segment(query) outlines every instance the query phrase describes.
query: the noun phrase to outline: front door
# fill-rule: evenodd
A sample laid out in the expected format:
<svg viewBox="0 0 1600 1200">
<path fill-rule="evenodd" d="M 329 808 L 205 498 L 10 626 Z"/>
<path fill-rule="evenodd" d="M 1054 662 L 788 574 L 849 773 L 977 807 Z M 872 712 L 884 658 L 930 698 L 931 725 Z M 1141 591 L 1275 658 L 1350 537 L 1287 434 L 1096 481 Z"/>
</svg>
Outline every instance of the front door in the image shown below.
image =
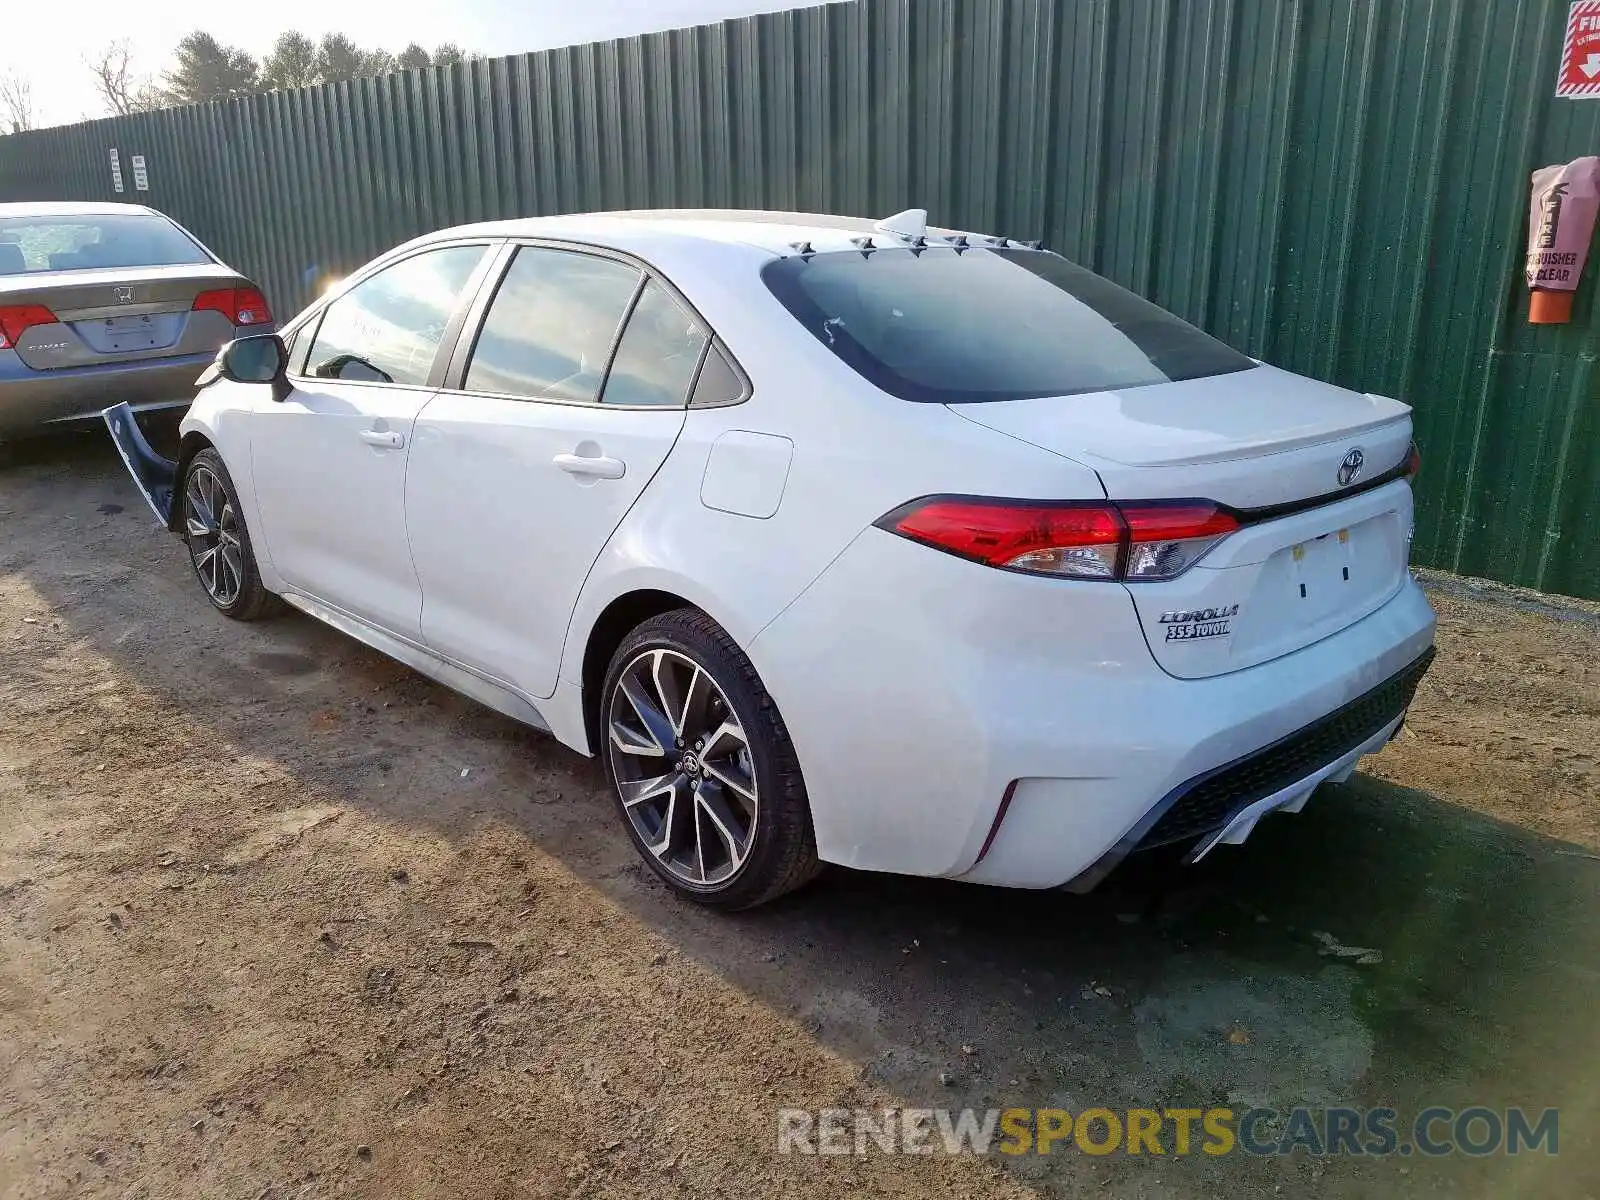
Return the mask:
<svg viewBox="0 0 1600 1200">
<path fill-rule="evenodd" d="M 405 258 L 362 281 L 328 307 L 319 324 L 302 332 L 291 367 L 292 394 L 281 403 L 262 396 L 251 417 L 252 460 L 261 536 L 276 568 L 291 587 L 393 633 L 419 641 L 421 596 L 409 549 L 403 509 L 406 471 L 414 420 L 434 393 L 430 385 L 446 334 L 486 248 L 470 245 L 439 248 Z"/>
<path fill-rule="evenodd" d="M 413 557 L 424 594 L 422 633 L 431 647 L 539 698 L 554 693 L 568 622 L 585 578 L 608 540 L 670 452 L 684 423 L 687 398 L 706 345 L 708 332 L 663 286 L 619 259 L 545 247 L 522 247 L 510 264 L 482 323 L 460 390 L 442 390 L 425 406 L 416 423 L 406 488 L 406 510 Z"/>
</svg>

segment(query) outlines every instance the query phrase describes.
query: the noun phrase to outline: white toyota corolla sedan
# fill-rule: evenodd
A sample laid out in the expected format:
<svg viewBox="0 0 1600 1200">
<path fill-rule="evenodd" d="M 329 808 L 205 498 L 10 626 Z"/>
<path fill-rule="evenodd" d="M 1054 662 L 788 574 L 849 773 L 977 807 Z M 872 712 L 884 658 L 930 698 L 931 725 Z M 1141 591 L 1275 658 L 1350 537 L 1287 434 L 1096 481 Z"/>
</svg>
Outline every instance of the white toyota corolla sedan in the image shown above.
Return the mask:
<svg viewBox="0 0 1600 1200">
<path fill-rule="evenodd" d="M 106 412 L 115 440 L 158 515 L 184 539 L 206 596 L 224 615 L 249 620 L 286 603 L 605 763 L 623 827 L 657 874 L 686 897 L 731 908 L 760 904 L 809 880 L 821 863 L 1028 888 L 1089 888 L 1131 852 L 1183 842 L 1192 859 L 1245 838 L 1264 813 L 1295 810 L 1395 734 L 1433 652 L 1434 613 L 1408 571 L 1415 455 L 1407 406 L 1297 376 L 1247 358 L 1150 303 L 1034 244 L 928 228 L 920 210 L 874 222 L 796 214 L 696 211 L 565 216 L 454 228 L 400 246 L 355 274 L 273 335 L 234 341 L 201 379 L 176 464 L 153 456 L 124 408 Z"/>
</svg>

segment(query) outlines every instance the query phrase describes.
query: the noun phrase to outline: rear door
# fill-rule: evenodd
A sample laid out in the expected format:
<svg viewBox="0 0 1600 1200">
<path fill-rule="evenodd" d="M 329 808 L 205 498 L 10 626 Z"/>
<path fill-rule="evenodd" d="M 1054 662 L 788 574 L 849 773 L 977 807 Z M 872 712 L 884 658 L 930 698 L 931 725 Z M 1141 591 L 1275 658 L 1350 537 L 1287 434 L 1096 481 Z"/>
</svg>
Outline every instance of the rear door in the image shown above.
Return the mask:
<svg viewBox="0 0 1600 1200">
<path fill-rule="evenodd" d="M 599 251 L 525 244 L 517 249 L 474 335 L 464 337 L 451 373 L 455 386 L 434 396 L 417 420 L 406 488 L 406 518 L 423 596 L 422 631 L 430 647 L 538 698 L 554 692 L 567 624 L 587 573 L 619 523 L 665 459 L 683 426 L 687 401 L 708 343 L 709 332 L 668 286 L 631 261 Z"/>
<path fill-rule="evenodd" d="M 317 322 L 299 332 L 291 365 L 292 392 L 283 402 L 260 397 L 250 419 L 253 469 L 261 536 L 278 571 L 293 588 L 400 636 L 419 641 L 421 596 L 406 534 L 403 500 L 413 421 L 432 396 L 464 309 L 486 267 L 490 245 L 481 242 L 428 248 L 382 268 L 333 301 Z"/>
</svg>

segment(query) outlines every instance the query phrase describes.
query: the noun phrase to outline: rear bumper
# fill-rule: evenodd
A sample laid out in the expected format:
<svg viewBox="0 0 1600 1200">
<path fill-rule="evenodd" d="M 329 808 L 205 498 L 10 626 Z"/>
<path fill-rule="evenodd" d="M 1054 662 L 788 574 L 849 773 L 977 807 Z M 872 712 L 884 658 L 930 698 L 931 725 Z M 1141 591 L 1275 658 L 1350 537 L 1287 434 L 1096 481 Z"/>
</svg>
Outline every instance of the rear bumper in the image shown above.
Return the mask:
<svg viewBox="0 0 1600 1200">
<path fill-rule="evenodd" d="M 98 421 L 103 409 L 124 401 L 139 411 L 188 406 L 195 394 L 195 379 L 216 356 L 214 350 L 202 353 L 97 366 L 35 371 L 23 365 L 14 352 L 0 350 L 0 438 L 42 431 L 49 426 L 78 421 Z"/>
<path fill-rule="evenodd" d="M 161 523 L 170 529 L 173 511 L 177 463 L 166 459 L 154 451 L 141 431 L 130 406 L 125 403 L 107 408 L 101 415 L 119 454 L 152 512 Z"/>
<path fill-rule="evenodd" d="M 1067 885 L 1074 891 L 1089 891 L 1132 852 L 1193 841 L 1190 862 L 1200 859 L 1221 843 L 1242 843 L 1262 816 L 1272 812 L 1298 812 L 1322 782 L 1343 782 L 1363 755 L 1381 749 L 1398 731 L 1419 684 L 1436 654 L 1431 645 L 1418 658 L 1372 689 L 1290 735 L 1184 782 L 1154 805 L 1109 851 Z"/>
<path fill-rule="evenodd" d="M 1155 664 L 1125 588 L 995 572 L 872 529 L 858 540 L 753 642 L 750 654 L 785 718 L 805 774 L 821 858 L 849 866 L 1031 888 L 1089 884 L 1146 837 L 1185 790 L 1306 730 L 1397 676 L 1430 650 L 1436 618 L 1411 577 L 1383 605 L 1338 633 L 1268 663 L 1204 679 L 1177 679 Z M 1346 752 L 1377 749 L 1401 720 L 1398 711 L 1361 743 L 1320 742 L 1290 785 L 1344 770 Z M 1276 795 L 1259 789 L 1228 794 L 1211 828 L 1231 824 L 1234 803 Z M 1282 795 L 1279 807 L 1294 807 L 1304 796 Z M 1260 781 L 1276 787 L 1282 771 Z"/>
</svg>

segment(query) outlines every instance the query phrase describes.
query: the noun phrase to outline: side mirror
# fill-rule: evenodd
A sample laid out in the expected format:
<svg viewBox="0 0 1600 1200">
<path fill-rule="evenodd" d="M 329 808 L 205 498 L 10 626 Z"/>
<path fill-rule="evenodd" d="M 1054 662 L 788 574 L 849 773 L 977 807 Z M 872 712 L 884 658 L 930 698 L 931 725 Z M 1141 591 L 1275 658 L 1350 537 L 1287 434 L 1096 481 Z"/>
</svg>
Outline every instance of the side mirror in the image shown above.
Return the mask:
<svg viewBox="0 0 1600 1200">
<path fill-rule="evenodd" d="M 215 364 L 221 377 L 234 382 L 247 383 L 267 383 L 271 385 L 274 400 L 282 402 L 293 391 L 286 374 L 288 359 L 286 346 L 276 333 L 239 338 L 222 349 Z"/>
</svg>

